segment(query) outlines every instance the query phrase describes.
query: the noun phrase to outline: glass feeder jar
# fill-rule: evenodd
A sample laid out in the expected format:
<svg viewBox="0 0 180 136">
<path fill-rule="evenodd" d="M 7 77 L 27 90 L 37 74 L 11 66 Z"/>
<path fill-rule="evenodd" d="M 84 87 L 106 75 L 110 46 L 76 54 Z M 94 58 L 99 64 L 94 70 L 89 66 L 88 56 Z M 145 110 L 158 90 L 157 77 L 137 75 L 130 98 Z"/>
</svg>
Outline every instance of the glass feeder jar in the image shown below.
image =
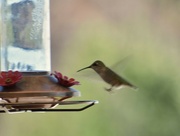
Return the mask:
<svg viewBox="0 0 180 136">
<path fill-rule="evenodd" d="M 0 32 L 1 64 L 1 68 L 0 66 L 1 71 L 16 70 L 23 72 L 48 71 L 50 71 L 51 67 L 50 62 L 50 41 L 49 8 L 49 0 L 0 0 Z"/>
</svg>

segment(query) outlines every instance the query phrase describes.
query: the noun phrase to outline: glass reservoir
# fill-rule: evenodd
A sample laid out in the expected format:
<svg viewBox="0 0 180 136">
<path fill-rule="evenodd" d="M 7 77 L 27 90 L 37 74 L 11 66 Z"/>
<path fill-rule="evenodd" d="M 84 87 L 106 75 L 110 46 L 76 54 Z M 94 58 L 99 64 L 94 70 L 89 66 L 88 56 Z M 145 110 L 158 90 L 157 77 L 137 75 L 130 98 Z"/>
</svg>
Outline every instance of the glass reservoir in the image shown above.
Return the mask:
<svg viewBox="0 0 180 136">
<path fill-rule="evenodd" d="M 50 41 L 49 8 L 49 0 L 0 0 L 0 44 L 1 52 L 0 50 L 1 56 L 1 68 L 0 66 L 1 71 L 16 70 L 24 72 L 43 71 L 50 71 L 51 66 L 50 65 Z"/>
</svg>

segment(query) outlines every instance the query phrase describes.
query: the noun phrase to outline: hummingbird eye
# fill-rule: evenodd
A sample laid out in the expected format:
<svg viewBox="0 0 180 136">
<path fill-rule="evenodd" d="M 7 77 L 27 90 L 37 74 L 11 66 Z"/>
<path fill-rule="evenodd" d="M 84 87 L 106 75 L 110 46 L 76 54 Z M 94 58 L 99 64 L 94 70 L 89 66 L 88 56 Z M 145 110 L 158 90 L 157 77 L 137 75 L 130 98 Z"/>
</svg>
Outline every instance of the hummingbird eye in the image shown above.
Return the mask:
<svg viewBox="0 0 180 136">
<path fill-rule="evenodd" d="M 96 61 L 91 65 L 96 66 L 104 66 L 104 64 L 100 61 Z"/>
<path fill-rule="evenodd" d="M 96 63 L 94 63 L 94 66 L 98 66 L 98 64 Z"/>
<path fill-rule="evenodd" d="M 96 62 L 92 65 L 96 66 L 99 66 L 98 62 Z"/>
</svg>

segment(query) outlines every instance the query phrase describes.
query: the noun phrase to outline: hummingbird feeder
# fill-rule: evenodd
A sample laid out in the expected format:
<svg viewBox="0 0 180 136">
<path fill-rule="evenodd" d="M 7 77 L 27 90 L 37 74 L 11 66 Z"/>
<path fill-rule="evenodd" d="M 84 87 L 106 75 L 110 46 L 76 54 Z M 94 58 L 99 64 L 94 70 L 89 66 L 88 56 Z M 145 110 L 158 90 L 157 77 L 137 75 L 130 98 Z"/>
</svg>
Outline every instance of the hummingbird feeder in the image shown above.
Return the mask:
<svg viewBox="0 0 180 136">
<path fill-rule="evenodd" d="M 1 62 L 0 67 L 1 70 L 0 75 L 0 113 L 5 113 L 28 112 L 26 111 L 35 112 L 51 112 L 74 111 L 81 111 L 90 107 L 97 103 L 99 101 L 93 100 L 66 101 L 69 98 L 75 97 L 81 95 L 79 91 L 72 88 L 71 86 L 80 84 L 72 78 L 68 78 L 67 76 L 63 76 L 60 72 L 51 73 L 50 45 L 49 4 L 49 0 L 0 0 L 0 27 L 1 25 L 0 34 L 0 53 L 1 57 L 0 62 Z M 80 105 L 79 108 L 62 108 L 64 104 L 64 106 L 71 105 Z"/>
</svg>

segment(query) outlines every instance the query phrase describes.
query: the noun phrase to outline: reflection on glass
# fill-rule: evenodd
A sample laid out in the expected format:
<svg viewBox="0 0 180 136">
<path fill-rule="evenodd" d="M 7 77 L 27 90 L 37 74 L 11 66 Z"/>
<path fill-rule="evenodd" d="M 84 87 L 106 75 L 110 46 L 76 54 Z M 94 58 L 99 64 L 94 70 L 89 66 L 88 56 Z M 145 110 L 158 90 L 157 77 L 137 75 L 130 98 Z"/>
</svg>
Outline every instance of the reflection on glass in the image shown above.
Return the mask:
<svg viewBox="0 0 180 136">
<path fill-rule="evenodd" d="M 1 70 L 7 70 L 32 71 L 50 71 L 50 38 L 49 33 L 50 35 L 49 28 L 49 0 L 0 0 L 1 5 L 0 6 L 0 12 L 1 16 L 0 23 L 2 29 L 0 30 L 1 42 L 0 40 L 1 48 Z"/>
</svg>

